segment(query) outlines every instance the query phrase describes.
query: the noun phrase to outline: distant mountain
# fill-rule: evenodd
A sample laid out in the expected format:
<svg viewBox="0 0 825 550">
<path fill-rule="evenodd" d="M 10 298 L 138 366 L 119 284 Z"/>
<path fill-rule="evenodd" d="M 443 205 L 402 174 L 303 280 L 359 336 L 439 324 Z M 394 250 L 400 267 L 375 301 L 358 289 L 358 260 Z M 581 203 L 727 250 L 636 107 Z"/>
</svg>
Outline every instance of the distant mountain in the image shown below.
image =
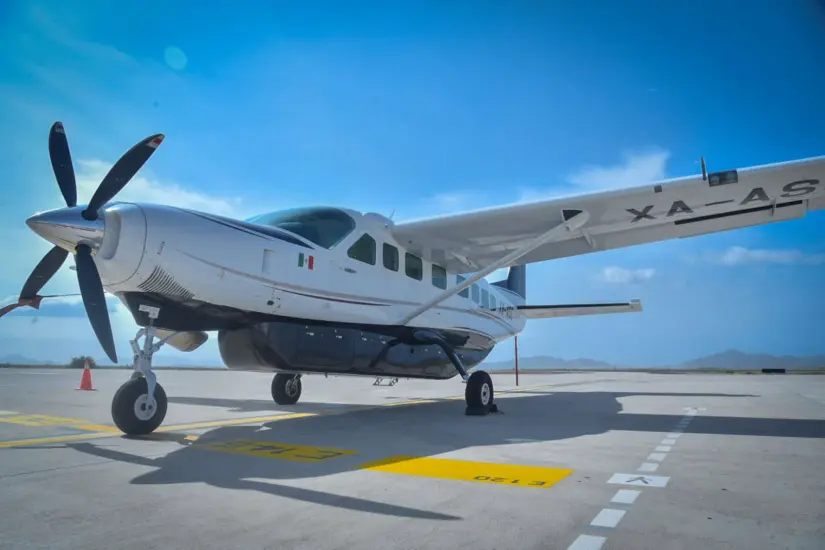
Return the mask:
<svg viewBox="0 0 825 550">
<path fill-rule="evenodd" d="M 736 350 L 728 350 L 674 365 L 663 365 L 655 367 L 643 367 L 613 364 L 606 362 L 587 358 L 565 359 L 546 355 L 519 357 L 519 370 L 537 370 L 541 369 L 566 370 L 665 369 L 676 369 L 695 370 L 706 369 L 729 370 L 759 370 L 767 368 L 783 368 L 789 370 L 814 369 L 825 369 L 825 355 L 811 356 L 776 356 L 768 354 L 751 354 Z M 157 366 L 226 368 L 216 359 L 206 359 L 179 354 L 176 358 L 158 357 L 155 361 Z M 18 354 L 0 355 L 0 364 L 25 365 L 53 365 L 57 362 L 36 360 Z M 478 367 L 487 370 L 514 370 L 514 360 L 505 361 L 486 362 Z M 100 367 L 111 366 L 105 358 L 99 362 Z"/>
<path fill-rule="evenodd" d="M 729 370 L 759 370 L 767 368 L 783 368 L 789 370 L 812 369 L 825 369 L 825 355 L 813 356 L 777 356 L 766 354 L 751 354 L 736 350 L 727 350 L 723 352 L 691 360 L 684 363 L 651 367 L 657 369 L 682 369 L 689 370 L 706 369 Z M 551 356 L 535 356 L 523 357 L 519 356 L 519 370 L 552 369 L 584 370 L 645 369 L 652 368 L 626 365 L 619 365 L 586 358 L 574 359 L 564 359 Z M 514 360 L 501 361 L 482 363 L 485 370 L 514 370 Z"/>
<path fill-rule="evenodd" d="M 788 370 L 809 369 L 825 369 L 825 355 L 800 357 L 787 355 L 777 356 L 766 354 L 750 354 L 735 350 L 726 350 L 726 351 L 686 362 L 681 364 L 677 368 L 692 369 L 710 368 L 728 370 L 759 370 L 767 368 L 784 368 Z"/>
<path fill-rule="evenodd" d="M 614 365 L 606 362 L 586 358 L 572 359 L 566 359 L 550 356 L 540 355 L 542 356 L 535 356 L 519 357 L 519 370 L 544 369 L 568 369 L 591 370 L 608 370 L 618 368 Z M 515 368 L 514 360 L 505 360 L 507 361 L 487 362 L 483 363 L 484 370 L 507 370 Z"/>
<path fill-rule="evenodd" d="M 11 354 L 0 357 L 0 364 L 28 365 L 42 364 L 45 365 L 54 363 L 50 361 L 40 361 L 29 358 L 19 354 Z"/>
</svg>

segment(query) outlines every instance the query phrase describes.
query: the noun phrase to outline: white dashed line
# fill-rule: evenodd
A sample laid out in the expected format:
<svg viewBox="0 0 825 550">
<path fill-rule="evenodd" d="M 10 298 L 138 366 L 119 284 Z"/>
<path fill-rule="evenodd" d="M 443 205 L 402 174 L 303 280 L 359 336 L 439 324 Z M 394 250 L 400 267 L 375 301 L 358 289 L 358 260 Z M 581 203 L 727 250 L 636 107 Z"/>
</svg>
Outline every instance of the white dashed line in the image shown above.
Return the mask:
<svg viewBox="0 0 825 550">
<path fill-rule="evenodd" d="M 605 508 L 601 510 L 597 516 L 592 520 L 590 525 L 597 527 L 613 528 L 616 527 L 626 512 L 622 510 Z"/>
<path fill-rule="evenodd" d="M 638 467 L 637 472 L 655 472 L 667 456 L 692 419 L 700 409 L 685 406 L 685 415 L 661 442 L 647 458 L 648 462 L 644 462 Z M 614 473 L 607 482 L 609 484 L 663 488 L 667 486 L 671 477 L 642 474 Z M 610 508 L 603 508 L 591 522 L 590 526 L 596 528 L 615 528 L 624 516 L 628 510 Z M 569 546 L 567 550 L 598 550 L 606 543 L 607 537 L 582 534 Z M 636 500 L 642 491 L 630 489 L 619 489 L 611 499 L 610 503 L 631 506 Z"/>
<path fill-rule="evenodd" d="M 605 537 L 594 536 L 590 535 L 580 535 L 568 548 L 568 550 L 598 550 L 602 547 L 606 540 Z"/>
<path fill-rule="evenodd" d="M 642 491 L 637 490 L 619 489 L 611 500 L 611 503 L 626 504 L 633 504 L 641 492 Z"/>
</svg>

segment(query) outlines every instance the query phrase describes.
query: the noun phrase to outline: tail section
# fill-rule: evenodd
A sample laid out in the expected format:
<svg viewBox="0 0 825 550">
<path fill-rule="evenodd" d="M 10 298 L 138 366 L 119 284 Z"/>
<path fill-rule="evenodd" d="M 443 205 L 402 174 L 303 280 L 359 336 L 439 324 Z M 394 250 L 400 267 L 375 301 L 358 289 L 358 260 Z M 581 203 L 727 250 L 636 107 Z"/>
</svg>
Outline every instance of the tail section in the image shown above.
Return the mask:
<svg viewBox="0 0 825 550">
<path fill-rule="evenodd" d="M 540 319 L 604 314 L 642 312 L 642 303 L 638 300 L 632 300 L 628 302 L 608 303 L 578 304 L 536 305 L 516 305 L 517 310 L 527 319 Z M 526 301 L 526 265 L 518 265 L 509 267 L 508 278 L 491 284 L 512 292 L 516 294 Z"/>
<path fill-rule="evenodd" d="M 524 299 L 526 299 L 526 265 L 518 265 L 509 267 L 507 279 L 493 283 L 492 284 L 508 290 L 518 295 Z"/>
</svg>

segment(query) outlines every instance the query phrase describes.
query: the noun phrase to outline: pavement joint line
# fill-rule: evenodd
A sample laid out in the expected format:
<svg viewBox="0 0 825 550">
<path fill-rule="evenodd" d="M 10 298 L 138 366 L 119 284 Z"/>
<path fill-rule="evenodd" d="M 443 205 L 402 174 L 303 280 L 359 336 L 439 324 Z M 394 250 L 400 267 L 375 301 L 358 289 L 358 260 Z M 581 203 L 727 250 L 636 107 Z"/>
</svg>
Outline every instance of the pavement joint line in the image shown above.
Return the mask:
<svg viewBox="0 0 825 550">
<path fill-rule="evenodd" d="M 606 507 L 600 510 L 587 527 L 602 530 L 615 528 L 630 508 L 636 501 L 642 491 L 635 489 L 618 489 L 609 502 L 613 505 L 622 505 L 623 509 Z M 649 487 L 666 488 L 670 476 L 652 476 L 615 473 L 607 480 L 608 484 L 632 485 L 638 487 Z M 647 459 L 653 462 L 644 462 L 636 471 L 649 472 L 656 471 L 660 463 L 673 448 L 682 428 L 678 428 L 668 433 L 662 444 L 657 446 L 655 452 L 649 454 Z M 576 538 L 567 550 L 599 550 L 607 541 L 607 537 L 583 533 Z M 680 423 L 685 422 L 689 415 L 693 417 L 698 409 L 685 407 L 685 418 Z"/>
<path fill-rule="evenodd" d="M 315 412 L 299 413 L 283 413 L 283 414 L 198 422 L 161 426 L 152 433 L 161 433 L 209 428 L 278 421 L 309 417 L 341 415 L 356 412 L 390 407 L 429 403 L 445 402 L 464 398 L 464 396 L 450 396 L 438 398 L 420 398 L 400 403 L 384 403 L 373 405 L 354 406 L 343 410 L 323 410 Z M 24 447 L 55 443 L 71 442 L 122 436 L 124 435 L 117 427 L 88 423 L 79 423 L 68 427 L 88 431 L 88 433 L 44 437 L 10 441 L 0 441 L 0 448 Z M 496 393 L 515 393 L 551 387 L 553 385 L 544 385 L 513 390 L 501 390 Z M 15 415 L 24 414 L 13 411 L 2 411 Z"/>
</svg>

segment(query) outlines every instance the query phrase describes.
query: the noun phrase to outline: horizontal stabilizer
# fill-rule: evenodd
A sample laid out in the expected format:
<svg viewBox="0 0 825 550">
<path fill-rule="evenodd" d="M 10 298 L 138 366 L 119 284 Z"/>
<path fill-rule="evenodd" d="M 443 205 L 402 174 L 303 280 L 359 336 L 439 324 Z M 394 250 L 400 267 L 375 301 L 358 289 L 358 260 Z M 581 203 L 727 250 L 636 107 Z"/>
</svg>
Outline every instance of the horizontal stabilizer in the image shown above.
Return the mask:
<svg viewBox="0 0 825 550">
<path fill-rule="evenodd" d="M 518 310 L 528 319 L 537 319 L 589 315 L 634 312 L 642 311 L 642 306 L 640 300 L 631 300 L 630 302 L 618 303 L 582 304 L 552 305 L 530 305 L 518 306 Z"/>
</svg>

